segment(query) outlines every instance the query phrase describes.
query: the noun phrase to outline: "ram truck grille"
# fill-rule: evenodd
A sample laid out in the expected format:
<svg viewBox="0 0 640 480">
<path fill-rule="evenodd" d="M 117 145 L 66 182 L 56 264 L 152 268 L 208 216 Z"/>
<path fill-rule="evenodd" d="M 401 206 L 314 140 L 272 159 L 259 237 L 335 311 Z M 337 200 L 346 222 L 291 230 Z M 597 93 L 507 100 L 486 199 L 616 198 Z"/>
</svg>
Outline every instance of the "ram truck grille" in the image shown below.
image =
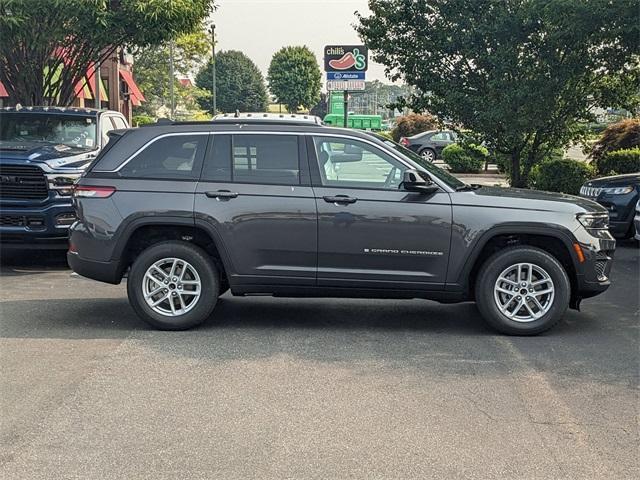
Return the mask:
<svg viewBox="0 0 640 480">
<path fill-rule="evenodd" d="M 35 166 L 7 165 L 0 165 L 0 199 L 5 200 L 40 200 L 48 198 L 48 192 L 47 181 L 45 176 L 43 170 Z"/>
</svg>

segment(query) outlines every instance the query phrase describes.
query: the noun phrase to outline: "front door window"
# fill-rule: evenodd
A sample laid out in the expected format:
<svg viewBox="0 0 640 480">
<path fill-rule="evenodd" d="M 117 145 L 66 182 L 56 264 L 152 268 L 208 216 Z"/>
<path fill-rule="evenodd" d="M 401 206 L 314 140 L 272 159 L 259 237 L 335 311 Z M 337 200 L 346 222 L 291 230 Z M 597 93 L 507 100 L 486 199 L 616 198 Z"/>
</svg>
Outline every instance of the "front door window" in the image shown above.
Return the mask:
<svg viewBox="0 0 640 480">
<path fill-rule="evenodd" d="M 356 140 L 327 137 L 314 137 L 314 141 L 319 167 L 322 186 L 335 187 L 382 189 L 392 189 L 397 190 L 402 180 L 402 176 L 406 167 L 399 162 L 383 152 L 365 143 Z"/>
</svg>

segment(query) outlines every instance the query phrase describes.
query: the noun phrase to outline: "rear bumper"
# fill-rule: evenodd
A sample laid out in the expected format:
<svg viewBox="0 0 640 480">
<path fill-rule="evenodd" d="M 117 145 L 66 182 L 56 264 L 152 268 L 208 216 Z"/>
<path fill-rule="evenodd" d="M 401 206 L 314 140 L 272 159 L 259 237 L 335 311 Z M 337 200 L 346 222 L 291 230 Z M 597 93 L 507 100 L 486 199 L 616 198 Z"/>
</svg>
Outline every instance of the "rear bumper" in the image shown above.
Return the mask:
<svg viewBox="0 0 640 480">
<path fill-rule="evenodd" d="M 113 284 L 119 284 L 122 278 L 122 273 L 119 261 L 114 261 L 100 262 L 100 261 L 84 259 L 74 252 L 67 252 L 67 261 L 72 270 L 82 276 L 90 279 Z"/>
</svg>

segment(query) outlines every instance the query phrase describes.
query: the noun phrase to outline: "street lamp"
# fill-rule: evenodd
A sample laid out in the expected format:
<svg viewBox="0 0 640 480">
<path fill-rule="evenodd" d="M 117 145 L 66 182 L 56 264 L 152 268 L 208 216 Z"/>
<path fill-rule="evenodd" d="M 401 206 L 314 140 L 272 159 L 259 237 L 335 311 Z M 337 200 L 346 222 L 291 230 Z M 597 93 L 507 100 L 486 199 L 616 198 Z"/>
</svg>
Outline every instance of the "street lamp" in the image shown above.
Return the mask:
<svg viewBox="0 0 640 480">
<path fill-rule="evenodd" d="M 216 87 L 216 77 L 215 54 L 215 25 L 216 24 L 212 23 L 211 30 L 211 35 L 212 57 L 212 91 L 212 107 L 213 115 L 215 115 L 217 110 Z"/>
<path fill-rule="evenodd" d="M 174 86 L 174 60 L 173 55 L 174 57 L 173 46 L 173 38 L 169 44 L 169 76 L 170 98 L 170 117 L 173 121 L 174 117 L 175 109 Z"/>
</svg>

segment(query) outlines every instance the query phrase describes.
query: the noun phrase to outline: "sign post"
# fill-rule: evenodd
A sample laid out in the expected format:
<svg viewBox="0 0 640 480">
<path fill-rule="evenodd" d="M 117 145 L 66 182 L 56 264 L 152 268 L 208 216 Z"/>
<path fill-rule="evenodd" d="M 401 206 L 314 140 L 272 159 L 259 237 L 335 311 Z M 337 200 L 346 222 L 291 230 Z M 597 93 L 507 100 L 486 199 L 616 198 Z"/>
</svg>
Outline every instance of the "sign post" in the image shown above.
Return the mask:
<svg viewBox="0 0 640 480">
<path fill-rule="evenodd" d="M 324 69 L 327 74 L 327 88 L 329 91 L 338 90 L 343 90 L 344 112 L 344 128 L 348 128 L 348 109 L 349 91 L 361 91 L 365 90 L 365 85 L 366 71 L 368 67 L 368 48 L 363 45 L 330 45 L 324 47 Z"/>
</svg>

